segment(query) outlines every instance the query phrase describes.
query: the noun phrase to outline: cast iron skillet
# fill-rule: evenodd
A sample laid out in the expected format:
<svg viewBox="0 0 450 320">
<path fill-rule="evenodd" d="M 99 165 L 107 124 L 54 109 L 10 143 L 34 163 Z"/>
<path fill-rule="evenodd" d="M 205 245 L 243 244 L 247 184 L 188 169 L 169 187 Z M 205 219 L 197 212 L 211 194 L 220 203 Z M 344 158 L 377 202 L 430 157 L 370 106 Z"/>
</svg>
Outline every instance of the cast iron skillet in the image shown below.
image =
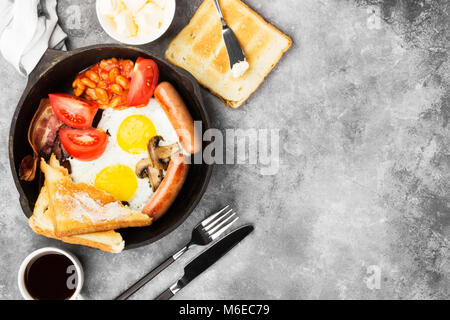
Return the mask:
<svg viewBox="0 0 450 320">
<path fill-rule="evenodd" d="M 41 99 L 53 92 L 72 92 L 71 84 L 78 72 L 104 59 L 114 57 L 136 60 L 139 56 L 153 59 L 158 65 L 160 73 L 160 81 L 168 81 L 174 85 L 184 100 L 194 120 L 201 120 L 203 131 L 207 130 L 210 126 L 210 122 L 202 100 L 199 86 L 194 78 L 185 71 L 173 66 L 143 50 L 133 47 L 114 44 L 107 44 L 87 47 L 67 52 L 49 49 L 29 77 L 28 82 L 12 119 L 9 138 L 9 158 L 14 181 L 20 195 L 20 204 L 26 216 L 31 216 L 39 191 L 39 170 L 33 182 L 20 181 L 18 177 L 18 172 L 21 160 L 27 155 L 33 153 L 27 139 L 28 127 Z M 203 194 L 209 181 L 212 169 L 212 165 L 202 164 L 191 164 L 189 173 L 185 183 L 177 198 L 165 215 L 149 227 L 124 229 L 120 231 L 126 243 L 126 248 L 132 248 L 148 244 L 157 240 L 168 234 L 180 225 L 191 213 Z"/>
</svg>

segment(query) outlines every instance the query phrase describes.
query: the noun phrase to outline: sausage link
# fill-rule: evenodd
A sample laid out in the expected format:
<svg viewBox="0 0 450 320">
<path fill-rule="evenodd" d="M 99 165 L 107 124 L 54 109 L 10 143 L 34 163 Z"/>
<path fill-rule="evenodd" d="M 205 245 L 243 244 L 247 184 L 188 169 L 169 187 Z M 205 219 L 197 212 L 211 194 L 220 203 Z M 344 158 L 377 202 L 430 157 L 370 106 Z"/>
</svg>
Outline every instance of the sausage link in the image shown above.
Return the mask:
<svg viewBox="0 0 450 320">
<path fill-rule="evenodd" d="M 197 153 L 200 149 L 201 145 L 198 134 L 195 134 L 194 122 L 183 100 L 174 87 L 169 82 L 161 82 L 156 88 L 154 94 L 155 97 L 161 105 L 178 135 L 181 144 L 184 150 L 191 154 Z"/>
<path fill-rule="evenodd" d="M 186 158 L 183 154 L 176 154 L 171 159 L 164 178 L 156 191 L 147 203 L 142 211 L 143 213 L 147 214 L 157 220 L 169 209 L 182 187 L 186 179 L 189 168 Z"/>
</svg>

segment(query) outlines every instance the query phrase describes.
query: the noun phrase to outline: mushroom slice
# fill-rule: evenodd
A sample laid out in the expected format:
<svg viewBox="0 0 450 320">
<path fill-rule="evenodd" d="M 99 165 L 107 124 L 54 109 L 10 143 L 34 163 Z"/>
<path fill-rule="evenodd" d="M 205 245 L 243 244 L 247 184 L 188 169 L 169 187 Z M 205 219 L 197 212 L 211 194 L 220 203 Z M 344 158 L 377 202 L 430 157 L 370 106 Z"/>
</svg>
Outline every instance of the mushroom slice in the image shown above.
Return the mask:
<svg viewBox="0 0 450 320">
<path fill-rule="evenodd" d="M 151 164 L 150 159 L 148 158 L 143 158 L 145 159 L 142 159 L 136 164 L 135 175 L 142 179 L 148 177 L 148 168 Z"/>
<path fill-rule="evenodd" d="M 160 170 L 152 167 L 148 167 L 149 181 L 152 187 L 153 192 L 155 192 L 161 183 L 161 182 L 163 178 L 163 170 Z"/>
<path fill-rule="evenodd" d="M 149 158 L 145 158 L 140 160 L 136 165 L 135 173 L 140 179 L 149 177 L 149 182 L 152 188 L 153 192 L 155 192 L 159 186 L 163 178 L 163 170 L 166 170 L 170 161 L 172 155 L 180 150 L 178 143 L 176 143 L 166 146 L 159 146 L 160 141 L 165 141 L 161 136 L 155 136 L 149 140 L 148 144 L 148 148 Z"/>
<path fill-rule="evenodd" d="M 151 165 L 151 161 L 149 158 L 146 158 L 142 159 L 137 163 L 135 172 L 138 177 L 142 179 L 147 177 L 149 178 L 149 182 L 154 193 L 156 190 L 159 186 L 162 180 L 163 174 L 163 170 L 157 169 L 152 167 Z"/>
<path fill-rule="evenodd" d="M 149 140 L 148 145 L 148 152 L 150 157 L 151 165 L 154 168 L 161 170 L 166 170 L 170 161 L 171 156 L 175 153 L 180 151 L 180 148 L 177 142 L 173 144 L 165 146 L 159 146 L 159 143 L 165 140 L 160 136 L 155 136 Z"/>
</svg>

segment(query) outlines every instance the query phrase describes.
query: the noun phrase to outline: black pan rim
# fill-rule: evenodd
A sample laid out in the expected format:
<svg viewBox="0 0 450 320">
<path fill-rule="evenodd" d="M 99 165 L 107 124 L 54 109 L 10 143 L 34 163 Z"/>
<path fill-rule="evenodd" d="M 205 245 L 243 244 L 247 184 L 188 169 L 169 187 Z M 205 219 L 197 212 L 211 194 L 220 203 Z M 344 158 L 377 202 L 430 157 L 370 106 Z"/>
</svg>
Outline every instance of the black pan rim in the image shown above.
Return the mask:
<svg viewBox="0 0 450 320">
<path fill-rule="evenodd" d="M 201 93 L 199 84 L 191 74 L 184 70 L 171 64 L 165 60 L 150 52 L 138 47 L 119 44 L 111 43 L 109 44 L 102 44 L 87 46 L 64 52 L 57 52 L 62 57 L 54 65 L 67 58 L 92 50 L 110 48 L 120 48 L 133 50 L 157 58 L 159 62 L 164 64 L 178 74 L 189 79 L 193 86 L 193 94 L 199 102 L 200 109 L 204 123 L 206 129 L 210 128 L 211 121 L 205 107 Z M 15 158 L 13 150 L 13 140 L 18 117 L 23 107 L 23 102 L 28 95 L 31 89 L 41 77 L 45 77 L 51 70 L 54 66 L 50 66 L 33 81 L 30 76 L 16 107 L 11 120 L 8 141 L 8 147 L 10 167 L 15 186 L 19 194 L 19 200 L 22 212 L 28 218 L 24 206 L 28 208 L 32 214 L 33 210 L 29 207 L 27 197 L 20 183 L 18 173 L 15 166 Z M 129 245 L 125 244 L 125 250 L 132 249 L 148 245 L 161 239 L 177 229 L 191 214 L 196 207 L 203 196 L 209 183 L 213 169 L 214 164 L 205 164 L 207 168 L 205 177 L 202 182 L 201 187 L 197 195 L 190 205 L 174 224 L 171 225 L 159 234 L 141 242 Z M 54 51 L 56 50 L 48 49 Z"/>
</svg>

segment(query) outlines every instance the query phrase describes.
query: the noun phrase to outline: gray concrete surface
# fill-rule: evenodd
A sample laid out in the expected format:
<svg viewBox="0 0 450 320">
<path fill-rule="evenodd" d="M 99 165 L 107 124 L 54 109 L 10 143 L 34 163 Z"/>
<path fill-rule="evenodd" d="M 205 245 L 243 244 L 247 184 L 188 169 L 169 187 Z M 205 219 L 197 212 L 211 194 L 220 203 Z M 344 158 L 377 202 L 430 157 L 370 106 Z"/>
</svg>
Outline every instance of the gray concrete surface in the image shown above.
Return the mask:
<svg viewBox="0 0 450 320">
<path fill-rule="evenodd" d="M 255 165 L 222 165 L 216 166 L 207 192 L 192 216 L 172 234 L 152 245 L 114 255 L 76 246 L 66 245 L 35 235 L 29 228 L 20 207 L 9 169 L 7 154 L 7 139 L 11 117 L 26 82 L 10 65 L 0 58 L 0 96 L 3 100 L 0 121 L 0 244 L 0 299 L 20 298 L 16 282 L 16 273 L 23 258 L 33 250 L 46 245 L 56 245 L 70 250 L 81 258 L 87 275 L 83 295 L 90 299 L 111 299 L 187 241 L 192 227 L 212 210 L 226 203 L 233 203 L 244 222 L 252 222 L 256 228 L 255 232 L 228 255 L 177 295 L 177 299 L 411 299 L 450 298 L 449 238 L 450 234 L 450 65 L 449 61 L 450 39 L 450 1 L 386 1 L 290 0 L 267 1 L 247 0 L 248 4 L 293 38 L 295 44 L 246 105 L 238 110 L 226 109 L 217 98 L 203 89 L 204 98 L 215 126 L 219 128 L 280 128 L 280 171 L 275 176 L 262 176 Z M 95 16 L 94 1 L 61 1 L 58 10 L 62 26 L 69 34 L 68 48 L 114 42 L 102 30 Z M 179 0 L 174 24 L 163 38 L 145 48 L 162 57 L 169 42 L 188 21 L 201 1 Z M 182 266 L 196 255 L 195 250 L 162 274 L 132 298 L 150 300 L 182 274 Z M 79 10 L 80 26 L 76 17 Z"/>
</svg>

